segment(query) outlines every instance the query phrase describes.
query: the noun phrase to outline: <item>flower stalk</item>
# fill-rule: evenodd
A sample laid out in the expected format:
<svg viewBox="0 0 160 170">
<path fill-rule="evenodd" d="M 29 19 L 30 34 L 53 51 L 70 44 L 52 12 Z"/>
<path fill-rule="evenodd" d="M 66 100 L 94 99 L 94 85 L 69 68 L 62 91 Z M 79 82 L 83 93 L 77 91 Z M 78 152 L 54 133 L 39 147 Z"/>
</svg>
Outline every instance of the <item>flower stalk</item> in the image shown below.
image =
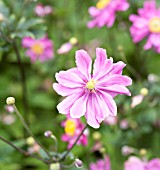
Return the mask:
<svg viewBox="0 0 160 170">
<path fill-rule="evenodd" d="M 26 123 L 24 119 L 19 112 L 16 106 L 14 105 L 16 104 L 13 105 L 15 112 L 19 118 L 23 125 L 26 130 L 31 137 L 33 137 L 33 138 L 37 143 L 43 150 L 49 158 L 51 158 L 50 154 L 48 152 L 44 147 L 44 146 L 40 144 L 40 143 L 35 137 L 30 129 Z"/>
<path fill-rule="evenodd" d="M 64 160 L 65 160 L 65 159 L 70 152 L 74 147 L 80 138 L 82 136 L 88 125 L 86 125 L 81 132 L 75 141 L 70 149 L 68 149 L 68 150 L 59 161 L 60 162 Z"/>
</svg>

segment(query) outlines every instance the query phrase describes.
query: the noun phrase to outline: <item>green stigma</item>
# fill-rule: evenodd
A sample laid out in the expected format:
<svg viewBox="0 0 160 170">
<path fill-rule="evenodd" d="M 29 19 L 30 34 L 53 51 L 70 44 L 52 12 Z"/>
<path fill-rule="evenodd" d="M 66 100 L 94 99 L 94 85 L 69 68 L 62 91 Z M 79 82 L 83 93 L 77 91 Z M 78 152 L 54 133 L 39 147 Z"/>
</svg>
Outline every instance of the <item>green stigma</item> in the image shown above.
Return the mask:
<svg viewBox="0 0 160 170">
<path fill-rule="evenodd" d="M 93 90 L 95 88 L 95 84 L 94 80 L 89 81 L 86 85 L 86 86 L 89 90 Z"/>
</svg>

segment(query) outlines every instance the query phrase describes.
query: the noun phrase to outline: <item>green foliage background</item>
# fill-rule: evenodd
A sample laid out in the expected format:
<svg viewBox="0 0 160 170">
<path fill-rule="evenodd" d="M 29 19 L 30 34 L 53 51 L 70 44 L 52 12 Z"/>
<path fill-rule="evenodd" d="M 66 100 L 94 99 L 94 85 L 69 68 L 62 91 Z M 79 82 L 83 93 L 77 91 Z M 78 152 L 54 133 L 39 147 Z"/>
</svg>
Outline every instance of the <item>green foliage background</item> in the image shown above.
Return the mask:
<svg viewBox="0 0 160 170">
<path fill-rule="evenodd" d="M 158 121 L 160 122 L 160 106 L 159 102 L 160 96 L 160 71 L 159 67 L 160 63 L 160 55 L 151 50 L 149 51 L 143 51 L 143 46 L 146 40 L 138 44 L 133 44 L 129 31 L 130 23 L 128 18 L 131 13 L 137 13 L 137 8 L 142 7 L 144 1 L 130 0 L 130 8 L 125 12 L 121 12 L 117 14 L 116 22 L 113 27 L 109 29 L 105 27 L 89 29 L 85 26 L 90 19 L 88 12 L 88 8 L 96 4 L 97 0 L 46 0 L 35 2 L 29 2 L 23 7 L 24 1 L 20 0 L 10 1 L 12 0 L 0 0 L 0 12 L 4 14 L 8 20 L 8 25 L 1 23 L 4 33 L 9 37 L 17 40 L 20 53 L 22 57 L 22 61 L 25 67 L 27 86 L 27 98 L 29 105 L 29 111 L 27 114 L 30 126 L 36 136 L 49 150 L 53 150 L 53 141 L 45 138 L 43 134 L 47 130 L 51 130 L 58 140 L 58 150 L 62 152 L 67 149 L 67 144 L 61 141 L 60 135 L 65 132 L 59 123 L 66 118 L 57 112 L 56 105 L 63 99 L 56 94 L 52 88 L 52 83 L 55 82 L 55 73 L 61 70 L 65 70 L 75 66 L 75 51 L 79 49 L 87 49 L 94 59 L 95 57 L 95 48 L 99 46 L 105 48 L 109 57 L 112 56 L 115 62 L 121 60 L 127 63 L 124 73 L 133 78 L 133 85 L 129 88 L 133 96 L 140 94 L 140 89 L 145 87 L 149 90 L 149 94 L 144 99 L 142 103 L 134 108 L 130 107 L 131 101 L 131 97 L 121 96 L 116 97 L 116 101 L 118 106 L 118 113 L 119 121 L 117 125 L 111 126 L 104 124 L 101 125 L 100 129 L 96 130 L 102 134 L 101 142 L 106 149 L 106 154 L 110 155 L 112 170 L 123 170 L 123 164 L 127 157 L 121 154 L 121 146 L 128 145 L 139 149 L 144 148 L 148 151 L 146 156 L 149 160 L 154 157 L 160 157 L 160 139 Z M 7 114 L 5 108 L 5 101 L 8 96 L 14 96 L 16 99 L 16 105 L 23 115 L 21 78 L 17 61 L 12 45 L 0 38 L 0 130 L 0 135 L 5 137 L 19 146 L 25 149 L 27 148 L 26 141 L 24 138 L 24 130 L 18 119 L 11 125 L 6 125 L 3 121 L 2 117 Z M 30 36 L 38 38 L 42 37 L 46 32 L 49 38 L 54 42 L 55 58 L 44 63 L 37 62 L 32 64 L 29 58 L 25 56 L 25 49 L 22 48 L 21 41 L 23 36 Z M 11 147 L 0 141 L 0 169 L 13 170 L 26 169 L 43 170 L 48 168 L 46 165 L 32 158 L 26 158 L 12 149 Z M 95 142 L 91 135 L 96 131 L 89 127 L 90 131 L 89 140 L 89 144 L 84 150 L 84 146 L 77 146 L 73 149 L 73 153 L 79 158 L 83 160 L 84 166 L 87 169 L 90 163 L 98 159 L 97 154 L 92 152 L 92 148 Z M 34 7 L 39 2 L 53 7 L 53 13 L 47 16 L 42 19 L 37 17 L 34 13 Z M 68 54 L 63 55 L 59 55 L 55 52 L 62 44 L 68 41 L 72 37 L 78 38 L 78 45 L 73 48 Z M 124 130 L 120 128 L 119 123 L 124 118 L 129 121 L 129 127 Z M 152 73 L 157 76 L 158 80 L 152 83 L 148 81 L 147 76 Z M 160 3 L 157 0 L 157 7 Z"/>
</svg>

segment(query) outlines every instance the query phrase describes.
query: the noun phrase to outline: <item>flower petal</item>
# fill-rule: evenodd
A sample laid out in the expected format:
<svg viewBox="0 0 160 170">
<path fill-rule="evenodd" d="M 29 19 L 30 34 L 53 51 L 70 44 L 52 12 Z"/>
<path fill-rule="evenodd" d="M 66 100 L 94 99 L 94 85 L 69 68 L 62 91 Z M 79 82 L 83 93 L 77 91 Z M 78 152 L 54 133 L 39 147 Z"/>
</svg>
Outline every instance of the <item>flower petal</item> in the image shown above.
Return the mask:
<svg viewBox="0 0 160 170">
<path fill-rule="evenodd" d="M 118 85 L 128 86 L 132 84 L 132 79 L 127 76 L 117 75 L 119 74 L 115 74 L 111 75 L 107 75 L 102 79 L 98 82 L 98 86 L 108 86 L 117 84 Z"/>
<path fill-rule="evenodd" d="M 96 118 L 100 124 L 106 117 L 108 117 L 110 113 L 110 111 L 103 98 L 99 93 L 99 96 L 97 92 L 96 96 L 94 93 L 93 96 L 95 95 L 95 98 L 93 98 L 94 100 L 94 106 L 96 117 Z"/>
<path fill-rule="evenodd" d="M 91 73 L 92 61 L 90 57 L 86 51 L 82 50 L 78 50 L 76 53 L 76 64 L 78 69 L 88 80 L 91 79 L 91 75 L 90 75 Z"/>
<path fill-rule="evenodd" d="M 112 97 L 112 96 L 102 91 L 98 91 L 101 93 L 104 100 L 110 111 L 110 115 L 112 116 L 116 116 L 117 114 L 117 107 L 115 102 Z"/>
<path fill-rule="evenodd" d="M 79 118 L 85 114 L 86 112 L 86 106 L 88 98 L 88 93 L 86 93 L 83 95 L 76 101 L 74 103 L 70 110 L 70 116 L 73 118 Z"/>
<path fill-rule="evenodd" d="M 123 62 L 121 61 L 118 62 L 113 64 L 113 66 L 112 70 L 108 73 L 113 74 L 120 74 L 121 76 L 123 68 L 127 65 Z"/>
<path fill-rule="evenodd" d="M 66 98 L 61 102 L 57 105 L 57 108 L 60 113 L 65 114 L 69 114 L 69 111 L 72 106 L 77 99 L 79 99 L 79 97 L 80 97 L 84 94 L 82 93 L 77 93 L 72 95 L 71 95 Z"/>
<path fill-rule="evenodd" d="M 58 73 L 56 73 L 56 79 L 61 85 L 72 88 L 79 87 L 83 87 L 85 83 L 84 82 L 79 76 L 75 74 L 70 71 L 61 71 Z"/>
<path fill-rule="evenodd" d="M 75 93 L 82 92 L 85 90 L 82 88 L 72 88 L 66 87 L 60 84 L 56 83 L 54 83 L 53 86 L 53 88 L 59 95 L 64 96 L 68 96 L 74 94 Z"/>
<path fill-rule="evenodd" d="M 24 37 L 22 40 L 22 46 L 28 48 L 32 46 L 35 42 L 36 40 L 31 37 Z"/>
<path fill-rule="evenodd" d="M 92 103 L 92 93 L 91 93 L 88 98 L 87 106 L 87 110 L 85 115 L 87 122 L 91 127 L 95 128 L 99 128 L 100 126 L 100 125 L 97 120 L 95 116 L 96 112 L 95 114 L 93 107 L 94 109 L 94 103 Z"/>
<path fill-rule="evenodd" d="M 96 58 L 94 63 L 93 76 L 94 79 L 98 80 L 98 79 L 106 74 L 112 69 L 113 63 L 112 59 L 107 59 L 106 50 L 102 48 L 96 48 Z"/>
<path fill-rule="evenodd" d="M 108 93 L 111 92 L 115 94 L 117 93 L 118 94 L 126 95 L 131 96 L 131 93 L 130 92 L 125 86 L 121 85 L 111 85 L 113 86 L 104 87 L 100 87 L 99 89 L 104 91 Z"/>
</svg>

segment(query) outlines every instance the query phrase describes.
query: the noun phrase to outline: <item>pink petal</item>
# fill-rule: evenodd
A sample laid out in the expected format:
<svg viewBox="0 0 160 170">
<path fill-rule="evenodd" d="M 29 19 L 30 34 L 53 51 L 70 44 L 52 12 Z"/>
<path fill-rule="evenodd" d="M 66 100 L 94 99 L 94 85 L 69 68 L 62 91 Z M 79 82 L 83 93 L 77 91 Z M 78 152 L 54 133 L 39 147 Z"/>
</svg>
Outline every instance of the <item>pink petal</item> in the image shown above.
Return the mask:
<svg viewBox="0 0 160 170">
<path fill-rule="evenodd" d="M 107 59 L 106 50 L 105 50 L 101 48 L 97 48 L 96 51 L 96 57 L 94 65 L 93 76 L 94 79 L 98 80 L 98 79 L 106 74 L 112 69 L 113 63 L 112 59 Z"/>
<path fill-rule="evenodd" d="M 111 96 L 108 94 L 102 91 L 99 92 L 101 93 L 104 100 L 110 111 L 110 115 L 112 116 L 116 116 L 117 114 L 117 107 L 115 102 L 112 97 L 113 96 Z"/>
<path fill-rule="evenodd" d="M 79 71 L 89 80 L 91 77 L 90 73 L 91 74 L 92 61 L 90 57 L 86 51 L 82 50 L 78 50 L 77 52 L 76 50 L 76 64 Z"/>
<path fill-rule="evenodd" d="M 87 110 L 85 115 L 87 122 L 91 127 L 95 128 L 99 128 L 100 126 L 100 125 L 97 120 L 95 116 L 96 113 L 95 112 L 93 108 L 94 108 L 94 104 L 96 104 L 92 102 L 92 95 L 94 94 L 91 93 L 88 98 L 87 106 Z"/>
<path fill-rule="evenodd" d="M 70 110 L 70 116 L 73 118 L 79 118 L 85 114 L 86 112 L 86 106 L 88 98 L 88 93 L 86 93 L 82 96 L 77 100 L 76 100 Z"/>
<path fill-rule="evenodd" d="M 152 48 L 152 43 L 150 37 L 151 36 L 149 36 L 147 41 L 145 45 L 144 46 L 144 50 L 148 50 L 148 49 Z"/>
<path fill-rule="evenodd" d="M 96 7 L 90 7 L 88 11 L 91 16 L 94 17 L 98 15 L 99 13 L 99 9 L 98 11 Z"/>
<path fill-rule="evenodd" d="M 64 96 L 68 96 L 74 94 L 75 93 L 82 92 L 85 90 L 82 88 L 69 88 L 57 83 L 54 83 L 53 86 L 53 88 L 59 95 Z"/>
<path fill-rule="evenodd" d="M 96 118 L 100 124 L 106 117 L 108 117 L 110 113 L 110 111 L 103 98 L 100 94 L 99 96 L 97 92 L 96 96 L 94 93 L 93 96 L 95 95 L 95 98 L 92 99 L 94 99 L 93 103 L 94 101 L 94 105 Z"/>
<path fill-rule="evenodd" d="M 160 47 L 160 34 L 157 34 L 155 33 L 150 35 L 150 40 L 152 43 L 152 45 L 156 47 Z"/>
<path fill-rule="evenodd" d="M 78 93 L 71 95 L 64 99 L 62 102 L 57 105 L 57 108 L 60 113 L 65 114 L 69 114 L 70 109 L 76 100 L 80 98 L 78 97 L 80 97 L 84 94 L 82 93 Z"/>
<path fill-rule="evenodd" d="M 99 89 L 104 91 L 107 92 L 111 92 L 124 95 L 124 94 L 130 96 L 131 96 L 131 93 L 130 92 L 125 86 L 121 85 L 111 85 L 113 86 L 103 87 L 99 87 Z"/>
<path fill-rule="evenodd" d="M 22 40 L 22 46 L 28 48 L 32 46 L 35 42 L 36 40 L 31 37 L 24 37 Z"/>
<path fill-rule="evenodd" d="M 113 66 L 112 70 L 108 73 L 113 74 L 120 74 L 121 76 L 123 68 L 127 65 L 121 61 L 118 62 L 113 64 Z"/>
<path fill-rule="evenodd" d="M 55 75 L 56 79 L 61 85 L 72 88 L 81 87 L 83 87 L 85 84 L 83 80 L 77 75 L 73 73 L 70 71 L 60 71 L 59 73 L 55 73 L 57 74 Z"/>
<path fill-rule="evenodd" d="M 98 85 L 104 86 L 108 86 L 116 84 L 119 85 L 128 86 L 132 84 L 132 79 L 127 76 L 117 75 L 119 74 L 115 74 L 113 75 L 107 75 L 101 79 L 98 83 Z"/>
</svg>

